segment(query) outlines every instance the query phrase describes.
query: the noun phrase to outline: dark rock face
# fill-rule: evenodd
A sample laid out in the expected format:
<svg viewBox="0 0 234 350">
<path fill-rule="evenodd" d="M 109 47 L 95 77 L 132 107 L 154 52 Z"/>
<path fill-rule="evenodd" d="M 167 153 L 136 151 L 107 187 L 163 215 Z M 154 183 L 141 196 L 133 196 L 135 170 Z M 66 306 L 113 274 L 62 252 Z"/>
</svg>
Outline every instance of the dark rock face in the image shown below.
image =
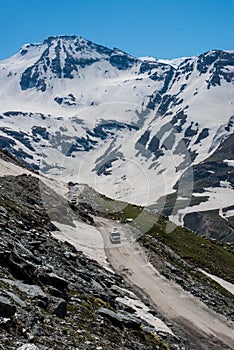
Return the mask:
<svg viewBox="0 0 234 350">
<path fill-rule="evenodd" d="M 174 72 L 174 68 L 170 67 L 165 78 L 164 84 L 162 88 L 159 92 L 161 95 L 165 93 L 166 93 L 166 92 L 171 81 L 173 77 Z"/>
<path fill-rule="evenodd" d="M 192 122 L 190 126 L 185 130 L 184 136 L 187 137 L 191 137 L 197 134 L 198 130 L 198 128 L 197 126 L 194 130 L 193 125 L 194 123 Z"/>
<path fill-rule="evenodd" d="M 164 81 L 164 83 L 162 87 L 158 92 L 157 89 L 151 97 L 150 95 L 150 99 L 148 103 L 147 108 L 153 109 L 154 110 L 159 104 L 159 107 L 157 111 L 157 114 L 161 115 L 165 114 L 167 110 L 170 103 L 174 102 L 175 98 L 175 96 L 167 95 L 165 95 L 171 82 L 174 75 L 175 69 L 172 67 L 168 65 L 160 65 L 160 68 L 164 67 L 162 76 L 157 74 L 159 73 L 155 72 L 149 77 L 153 80 L 156 81 Z"/>
<path fill-rule="evenodd" d="M 158 136 L 153 136 L 152 139 L 151 139 L 148 147 L 149 151 L 150 151 L 154 154 L 155 158 L 155 160 L 157 159 L 164 154 L 162 150 L 161 148 L 160 150 L 160 140 L 156 137 Z"/>
<path fill-rule="evenodd" d="M 37 139 L 39 135 L 39 139 L 40 141 L 40 137 L 45 140 L 49 140 L 49 134 L 46 128 L 45 127 L 35 126 L 33 127 L 32 128 L 32 133 L 35 137 L 35 139 Z"/>
<path fill-rule="evenodd" d="M 66 156 L 71 157 L 74 152 L 81 151 L 85 151 L 87 152 L 93 149 L 97 146 L 100 141 L 104 141 L 105 140 L 109 137 L 113 137 L 117 131 L 125 129 L 127 129 L 130 131 L 139 130 L 138 126 L 131 124 L 122 123 L 117 121 L 108 121 L 104 123 L 102 123 L 91 130 L 87 130 L 86 132 L 86 136 L 84 137 L 80 137 L 76 138 L 75 142 L 69 147 L 67 151 Z M 91 135 L 92 139 L 90 137 Z"/>
<path fill-rule="evenodd" d="M 234 66 L 234 54 L 232 53 L 219 50 L 214 51 L 210 51 L 202 55 L 200 55 L 197 64 L 197 68 L 201 75 L 202 74 L 207 73 L 208 69 L 210 74 L 210 78 L 207 85 L 208 89 L 217 85 L 221 85 L 221 78 L 229 82 L 233 81 L 234 77 L 234 73 L 230 72 L 229 66 Z"/>
<path fill-rule="evenodd" d="M 16 310 L 15 304 L 14 306 L 11 301 L 4 297 L 0 296 L 0 317 L 11 317 L 15 314 Z"/>
<path fill-rule="evenodd" d="M 69 93 L 71 94 L 66 95 L 68 96 L 62 97 L 55 97 L 54 100 L 56 102 L 60 105 L 65 106 L 74 106 L 78 104 L 78 101 L 77 103 L 76 99 L 73 94 Z"/>
<path fill-rule="evenodd" d="M 154 110 L 156 107 L 156 106 L 160 104 L 162 100 L 162 97 L 156 90 L 155 94 L 151 95 L 150 98 L 150 99 L 147 105 L 147 108 Z"/>
<path fill-rule="evenodd" d="M 133 65 L 137 60 L 133 58 L 127 54 L 120 54 L 113 52 L 113 53 L 110 58 L 110 64 L 114 67 L 118 68 L 120 70 L 126 70 L 132 67 Z"/>
<path fill-rule="evenodd" d="M 18 149 L 17 146 L 16 142 L 11 138 L 7 136 L 0 135 L 0 146 L 1 150 L 3 150 L 8 153 L 15 157 L 16 159 L 20 160 L 22 164 L 28 164 L 29 159 L 33 159 L 32 155 L 21 149 L 23 148 Z M 19 137 L 19 138 L 22 142 L 26 142 L 27 145 L 28 143 L 28 147 L 31 148 L 30 144 L 29 146 L 29 141 L 26 136 L 26 138 L 25 139 L 23 133 L 20 137 L 18 133 L 16 133 Z M 38 168 L 35 164 L 28 167 L 36 170 Z M 8 132 L 9 133 L 10 132 L 11 133 L 10 129 Z M 5 128 L 1 129 L 4 130 L 4 129 Z"/>
<path fill-rule="evenodd" d="M 66 301 L 62 299 L 57 299 L 59 300 L 56 300 L 54 305 L 51 308 L 52 313 L 56 315 L 57 317 L 61 318 L 65 318 L 67 314 L 67 303 Z"/>
<path fill-rule="evenodd" d="M 204 128 L 199 134 L 197 140 L 196 139 L 195 144 L 197 144 L 202 140 L 209 136 L 209 130 L 208 128 Z"/>
<path fill-rule="evenodd" d="M 27 148 L 31 151 L 35 151 L 35 150 L 31 144 L 27 135 L 23 133 L 11 130 L 10 130 L 7 128 L 1 127 L 0 130 L 4 132 L 6 134 L 10 136 L 14 139 L 19 141 Z"/>
<path fill-rule="evenodd" d="M 157 113 L 162 116 L 163 115 L 166 113 L 170 105 L 172 105 L 175 100 L 175 97 L 170 95 L 167 95 L 167 94 L 163 96 L 162 100 L 158 109 Z"/>
<path fill-rule="evenodd" d="M 233 224 L 229 218 L 225 219 L 219 216 L 219 210 L 211 210 L 209 211 L 204 211 L 196 213 L 190 213 L 185 215 L 184 219 L 184 223 L 185 227 L 197 232 L 199 234 L 209 238 L 221 240 L 225 242 L 234 242 L 234 229 Z"/>
<path fill-rule="evenodd" d="M 43 272 L 38 274 L 38 278 L 43 284 L 52 286 L 59 290 L 63 290 L 67 288 L 68 286 L 68 281 L 65 280 L 57 275 L 58 274 L 52 273 L 47 273 Z"/>
<path fill-rule="evenodd" d="M 150 131 L 148 129 L 147 132 L 146 130 L 142 136 L 141 136 L 137 142 L 137 144 L 142 144 L 140 145 L 146 146 L 146 145 L 149 140 L 150 135 Z"/>
<path fill-rule="evenodd" d="M 185 123 L 187 119 L 187 115 L 186 114 L 184 111 L 181 111 L 179 112 L 172 118 L 171 123 L 177 132 L 180 133 L 182 131 L 182 127 Z"/>
<path fill-rule="evenodd" d="M 205 188 L 210 187 L 220 187 L 220 181 L 228 182 L 233 189 L 234 187 L 234 172 L 233 167 L 228 165 L 225 161 L 225 159 L 233 160 L 233 152 L 232 152 L 234 141 L 234 134 L 233 134 L 223 141 L 215 152 L 208 158 L 200 164 L 194 165 L 194 179 L 195 187 L 198 192 L 203 192 Z"/>
<path fill-rule="evenodd" d="M 103 164 L 99 166 L 98 165 L 97 172 L 96 170 L 98 176 L 103 175 L 101 174 L 108 176 L 106 175 L 111 175 L 111 173 L 112 163 L 116 161 L 117 160 L 119 159 L 117 158 L 110 158 L 112 159 L 108 159 L 108 161 L 107 161 Z"/>
<path fill-rule="evenodd" d="M 99 314 L 103 315 L 109 319 L 110 319 L 113 324 L 116 325 L 121 328 L 124 326 L 128 327 L 129 328 L 139 328 L 141 323 L 138 318 L 135 317 L 130 314 L 126 313 L 117 313 L 111 310 L 101 307 L 98 311 Z"/>
<path fill-rule="evenodd" d="M 49 51 L 50 50 L 46 49 L 40 58 L 36 63 L 35 65 L 27 68 L 23 73 L 20 82 L 21 89 L 24 90 L 35 87 L 38 90 L 43 92 L 46 91 L 47 86 L 44 79 L 41 77 L 40 70 L 40 64 L 42 65 L 45 71 L 47 71 L 47 69 L 50 63 L 50 61 L 48 57 Z"/>
<path fill-rule="evenodd" d="M 139 72 L 140 74 L 148 72 L 151 73 L 152 69 L 158 68 L 160 65 L 156 62 L 149 62 L 151 61 L 147 62 L 148 61 L 144 62 L 141 63 Z"/>
<path fill-rule="evenodd" d="M 197 64 L 197 68 L 200 73 L 203 74 L 207 72 L 210 65 L 214 63 L 217 59 L 218 58 L 221 51 L 217 51 L 219 50 L 215 51 L 208 52 L 204 54 L 200 55 Z"/>
<path fill-rule="evenodd" d="M 20 257 L 20 256 L 15 255 L 14 252 L 13 252 L 10 257 L 9 262 L 9 268 L 13 276 L 18 279 L 25 281 L 25 283 L 29 283 L 33 281 L 34 281 L 35 272 L 36 270 L 36 266 L 30 262 L 28 262 Z"/>
</svg>

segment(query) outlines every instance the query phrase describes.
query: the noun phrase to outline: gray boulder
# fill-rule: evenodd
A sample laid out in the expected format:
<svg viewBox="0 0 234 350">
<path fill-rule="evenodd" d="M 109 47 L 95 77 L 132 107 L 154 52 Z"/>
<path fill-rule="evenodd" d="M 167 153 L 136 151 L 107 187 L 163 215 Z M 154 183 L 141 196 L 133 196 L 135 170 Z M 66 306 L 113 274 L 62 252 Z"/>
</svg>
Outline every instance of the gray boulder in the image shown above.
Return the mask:
<svg viewBox="0 0 234 350">
<path fill-rule="evenodd" d="M 99 307 L 98 313 L 108 318 L 114 325 L 122 327 L 123 326 L 130 328 L 134 328 L 135 329 L 140 327 L 141 323 L 141 321 L 136 317 L 128 313 L 117 313 L 109 309 L 101 307 L 100 309 Z"/>
<path fill-rule="evenodd" d="M 68 281 L 67 281 L 61 277 L 54 273 L 53 272 L 49 273 L 43 272 L 45 273 L 39 273 L 38 278 L 40 282 L 46 285 L 49 285 L 54 287 L 58 289 L 59 290 L 64 290 L 68 285 Z"/>
<path fill-rule="evenodd" d="M 67 302 L 63 299 L 56 299 L 52 307 L 50 308 L 51 312 L 57 316 L 57 317 L 61 318 L 65 318 L 65 317 L 67 313 Z"/>
</svg>

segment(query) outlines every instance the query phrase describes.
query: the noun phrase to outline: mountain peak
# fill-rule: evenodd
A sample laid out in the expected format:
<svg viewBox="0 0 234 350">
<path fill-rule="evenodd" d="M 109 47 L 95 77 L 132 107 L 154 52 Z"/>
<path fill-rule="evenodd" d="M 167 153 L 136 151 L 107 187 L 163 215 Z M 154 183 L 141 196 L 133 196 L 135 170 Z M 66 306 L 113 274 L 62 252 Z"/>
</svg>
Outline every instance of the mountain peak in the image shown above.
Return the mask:
<svg viewBox="0 0 234 350">
<path fill-rule="evenodd" d="M 72 79 L 76 76 L 80 77 L 80 72 L 85 68 L 99 62 L 108 62 L 113 67 L 119 70 L 125 70 L 131 68 L 137 59 L 122 51 L 116 48 L 112 49 L 94 43 L 82 37 L 76 36 L 61 36 L 55 37 L 51 36 L 44 40 L 43 44 L 28 44 L 22 47 L 20 52 L 21 56 L 27 55 L 30 52 L 39 50 L 37 60 L 23 72 L 20 84 L 22 90 L 26 90 L 35 87 L 43 92 L 47 89 L 47 80 L 58 78 Z"/>
<path fill-rule="evenodd" d="M 43 43 L 50 43 L 54 41 L 60 40 L 64 40 L 68 41 L 71 40 L 73 41 L 77 39 L 84 39 L 80 36 L 70 35 L 62 35 L 58 36 L 49 36 L 49 37 L 45 39 Z"/>
<path fill-rule="evenodd" d="M 66 45 L 85 46 L 93 46 L 93 43 L 90 41 L 80 36 L 72 35 L 61 35 L 59 36 L 51 36 L 47 38 L 43 41 L 43 44 L 49 46 L 57 45 L 58 43 Z"/>
</svg>

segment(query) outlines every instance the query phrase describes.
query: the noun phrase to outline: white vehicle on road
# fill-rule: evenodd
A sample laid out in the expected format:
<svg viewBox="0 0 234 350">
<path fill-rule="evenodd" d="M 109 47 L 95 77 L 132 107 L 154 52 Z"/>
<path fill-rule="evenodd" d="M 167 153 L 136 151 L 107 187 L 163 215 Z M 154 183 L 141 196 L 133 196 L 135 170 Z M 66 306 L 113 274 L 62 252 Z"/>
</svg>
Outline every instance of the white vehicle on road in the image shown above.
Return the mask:
<svg viewBox="0 0 234 350">
<path fill-rule="evenodd" d="M 120 243 L 121 241 L 120 237 L 120 233 L 116 227 L 114 227 L 110 233 L 110 239 L 111 243 Z"/>
<path fill-rule="evenodd" d="M 74 194 L 73 194 L 70 201 L 71 201 L 71 204 L 76 205 L 77 203 L 77 196 Z"/>
</svg>

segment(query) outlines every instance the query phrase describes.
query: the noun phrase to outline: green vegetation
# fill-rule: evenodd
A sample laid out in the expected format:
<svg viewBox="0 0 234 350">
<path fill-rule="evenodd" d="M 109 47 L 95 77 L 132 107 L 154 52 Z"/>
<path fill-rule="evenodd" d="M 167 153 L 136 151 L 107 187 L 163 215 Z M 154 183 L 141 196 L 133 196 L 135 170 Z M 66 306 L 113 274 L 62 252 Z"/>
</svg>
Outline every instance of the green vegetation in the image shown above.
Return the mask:
<svg viewBox="0 0 234 350">
<path fill-rule="evenodd" d="M 234 255 L 227 250 L 230 248 L 227 244 L 220 242 L 213 242 L 181 227 L 176 227 L 174 231 L 170 232 L 167 232 L 166 227 L 168 221 L 161 216 L 154 225 L 147 233 L 172 249 L 182 258 L 189 263 L 201 268 L 206 268 L 213 274 L 232 282 L 234 281 Z"/>
<path fill-rule="evenodd" d="M 123 205 L 121 210 L 113 213 L 114 214 L 110 214 L 114 219 L 123 221 L 124 222 L 128 219 L 136 219 L 140 214 L 143 210 L 143 207 L 142 207 L 135 205 L 127 204 L 127 202 L 125 206 Z"/>
</svg>

